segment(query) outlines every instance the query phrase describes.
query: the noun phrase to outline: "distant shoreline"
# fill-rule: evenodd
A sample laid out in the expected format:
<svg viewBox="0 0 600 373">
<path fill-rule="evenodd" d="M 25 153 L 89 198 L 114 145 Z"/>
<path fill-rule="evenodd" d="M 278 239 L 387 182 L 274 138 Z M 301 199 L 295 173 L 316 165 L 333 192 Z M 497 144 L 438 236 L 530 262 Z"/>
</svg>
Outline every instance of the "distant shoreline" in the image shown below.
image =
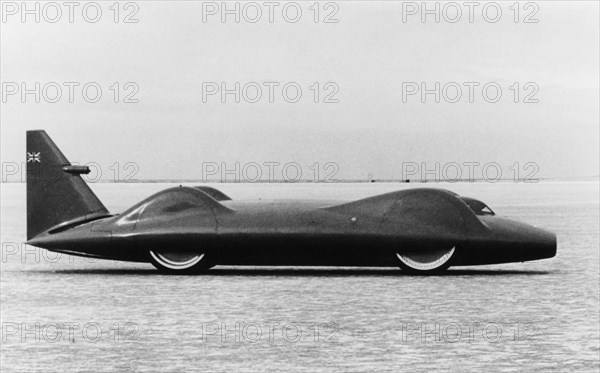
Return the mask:
<svg viewBox="0 0 600 373">
<path fill-rule="evenodd" d="M 348 179 L 325 181 L 303 180 L 292 181 L 278 180 L 249 182 L 245 181 L 226 181 L 212 180 L 190 179 L 144 179 L 116 181 L 112 180 L 88 181 L 89 184 L 139 184 L 146 183 L 150 184 L 155 183 L 191 183 L 214 184 L 343 184 L 358 183 L 369 184 L 384 183 L 413 184 L 443 184 L 476 183 L 518 183 L 535 184 L 540 182 L 557 181 L 567 182 L 586 181 L 593 181 L 600 182 L 600 176 L 590 176 L 592 177 L 570 178 L 542 178 L 531 180 L 526 180 L 522 179 L 517 181 L 508 178 L 491 181 L 483 179 L 464 179 L 448 181 L 422 180 L 409 180 L 387 179 L 362 180 Z M 2 184 L 25 184 L 25 181 L 2 181 Z"/>
</svg>

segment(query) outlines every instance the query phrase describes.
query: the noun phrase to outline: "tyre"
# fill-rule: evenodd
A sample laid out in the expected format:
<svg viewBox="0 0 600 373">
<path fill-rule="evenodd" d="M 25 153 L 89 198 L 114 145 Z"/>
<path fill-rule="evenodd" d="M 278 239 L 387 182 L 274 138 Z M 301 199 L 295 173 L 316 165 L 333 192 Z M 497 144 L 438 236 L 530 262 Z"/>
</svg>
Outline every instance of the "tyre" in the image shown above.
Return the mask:
<svg viewBox="0 0 600 373">
<path fill-rule="evenodd" d="M 203 272 L 214 266 L 209 263 L 206 253 L 199 253 L 186 251 L 166 250 L 151 250 L 149 251 L 151 263 L 161 272 L 173 274 L 194 274 Z"/>
<path fill-rule="evenodd" d="M 396 253 L 396 255 L 399 260 L 399 265 L 402 270 L 411 274 L 422 275 L 429 275 L 442 273 L 451 266 L 453 256 L 455 252 L 455 246 L 450 248 L 446 248 L 429 250 L 415 251 L 403 253 Z"/>
</svg>

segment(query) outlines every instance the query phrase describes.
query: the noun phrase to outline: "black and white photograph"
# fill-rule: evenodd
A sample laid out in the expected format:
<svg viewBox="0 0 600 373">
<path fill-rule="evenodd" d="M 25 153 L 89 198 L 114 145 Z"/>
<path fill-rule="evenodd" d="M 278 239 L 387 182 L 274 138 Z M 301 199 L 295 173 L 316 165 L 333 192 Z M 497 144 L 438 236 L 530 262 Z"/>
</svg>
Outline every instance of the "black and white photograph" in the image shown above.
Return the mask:
<svg viewBox="0 0 600 373">
<path fill-rule="evenodd" d="M 0 0 L 0 150 L 2 170 L 0 188 L 0 372 L 13 372 L 600 372 L 600 0 L 399 1 L 393 0 L 132 0 Z"/>
</svg>

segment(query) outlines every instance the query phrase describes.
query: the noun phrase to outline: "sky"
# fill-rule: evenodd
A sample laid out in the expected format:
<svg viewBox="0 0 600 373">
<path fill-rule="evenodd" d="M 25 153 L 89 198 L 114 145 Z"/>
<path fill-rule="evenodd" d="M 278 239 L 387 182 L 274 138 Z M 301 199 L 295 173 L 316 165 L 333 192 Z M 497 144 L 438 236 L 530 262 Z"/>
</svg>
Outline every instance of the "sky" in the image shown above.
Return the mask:
<svg viewBox="0 0 600 373">
<path fill-rule="evenodd" d="M 474 177 L 482 177 L 485 165 L 497 165 L 505 178 L 533 174 L 540 178 L 575 178 L 599 175 L 599 3 L 595 1 L 550 1 L 524 2 L 477 2 L 470 19 L 465 3 L 428 2 L 431 15 L 422 10 L 420 2 L 360 1 L 316 2 L 275 2 L 272 9 L 260 2 L 228 2 L 230 14 L 222 10 L 222 2 L 168 1 L 121 2 L 117 8 L 112 1 L 76 2 L 70 21 L 68 8 L 59 3 L 29 2 L 29 15 L 19 2 L 3 2 L 0 30 L 2 97 L 0 123 L 3 181 L 14 181 L 10 165 L 25 162 L 25 130 L 45 129 L 72 163 L 92 163 L 101 170 L 103 179 L 124 178 L 134 172 L 136 179 L 221 179 L 226 169 L 245 180 L 271 172 L 274 179 L 295 178 L 298 165 L 304 179 L 366 179 L 396 179 L 421 176 L 428 168 L 442 177 L 466 177 L 471 163 Z M 235 5 L 239 7 L 239 22 L 235 22 Z"/>
</svg>

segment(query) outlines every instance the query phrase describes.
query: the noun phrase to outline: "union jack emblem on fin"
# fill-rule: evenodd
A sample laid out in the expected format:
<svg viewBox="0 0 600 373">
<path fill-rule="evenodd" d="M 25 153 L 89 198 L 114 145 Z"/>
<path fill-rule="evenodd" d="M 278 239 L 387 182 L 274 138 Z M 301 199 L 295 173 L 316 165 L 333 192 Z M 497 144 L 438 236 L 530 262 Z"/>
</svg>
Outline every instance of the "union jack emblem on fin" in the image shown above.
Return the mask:
<svg viewBox="0 0 600 373">
<path fill-rule="evenodd" d="M 27 162 L 36 162 L 41 163 L 41 157 L 40 152 L 32 152 L 34 153 L 27 152 Z"/>
</svg>

